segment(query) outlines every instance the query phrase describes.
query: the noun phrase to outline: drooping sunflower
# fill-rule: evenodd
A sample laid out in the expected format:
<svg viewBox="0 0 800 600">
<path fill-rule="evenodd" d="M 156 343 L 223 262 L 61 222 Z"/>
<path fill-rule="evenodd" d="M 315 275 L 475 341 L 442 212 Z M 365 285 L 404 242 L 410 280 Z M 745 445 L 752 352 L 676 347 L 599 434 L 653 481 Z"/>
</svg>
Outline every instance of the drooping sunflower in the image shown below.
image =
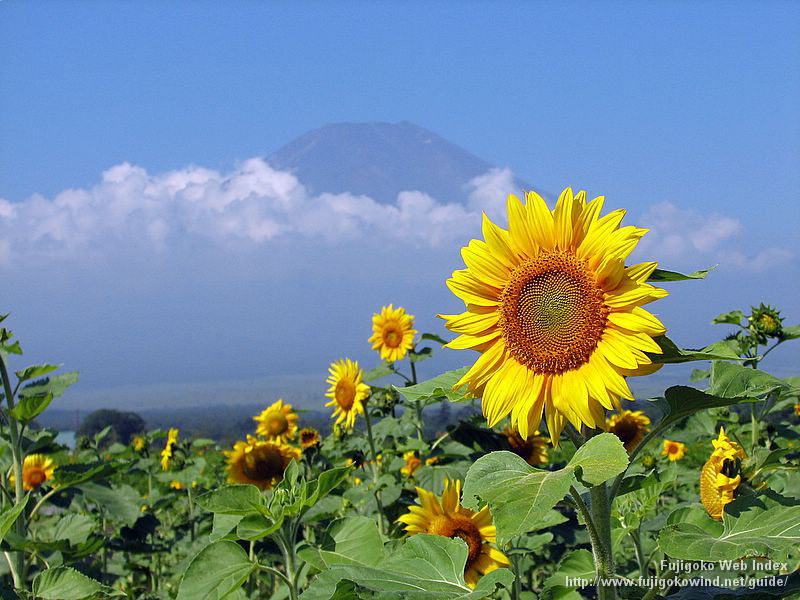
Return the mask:
<svg viewBox="0 0 800 600">
<path fill-rule="evenodd" d="M 668 457 L 669 461 L 674 462 L 680 460 L 684 457 L 686 450 L 686 445 L 680 442 L 665 439 L 663 442 L 663 448 L 662 455 Z"/>
<path fill-rule="evenodd" d="M 264 490 L 268 489 L 283 479 L 284 473 L 292 459 L 299 460 L 301 455 L 300 449 L 279 442 L 260 440 L 248 434 L 247 441 L 236 441 L 233 451 L 224 451 L 227 458 L 227 464 L 226 468 L 229 483 L 253 484 Z"/>
<path fill-rule="evenodd" d="M 52 480 L 56 466 L 54 460 L 47 456 L 42 454 L 32 454 L 25 457 L 23 464 L 23 489 L 30 491 L 36 489 L 48 480 Z M 11 486 L 16 486 L 16 481 L 13 468 L 9 475 L 9 482 Z"/>
<path fill-rule="evenodd" d="M 424 533 L 452 538 L 460 538 L 467 543 L 468 553 L 464 575 L 467 584 L 473 589 L 481 576 L 500 568 L 509 566 L 509 559 L 494 546 L 496 539 L 496 530 L 488 506 L 476 513 L 460 505 L 461 489 L 461 481 L 452 482 L 445 479 L 441 500 L 434 494 L 419 487 L 416 488 L 420 504 L 409 506 L 409 512 L 399 517 L 397 521 L 405 524 L 405 530 L 410 535 Z"/>
<path fill-rule="evenodd" d="M 363 402 L 369 395 L 370 387 L 362 382 L 363 370 L 359 368 L 358 363 L 349 359 L 342 359 L 331 364 L 327 381 L 330 386 L 325 396 L 331 399 L 325 406 L 335 408 L 332 417 L 337 417 L 334 427 L 339 424 L 346 430 L 353 430 L 357 414 L 364 414 Z"/>
<path fill-rule="evenodd" d="M 465 302 L 466 313 L 441 316 L 450 330 L 460 335 L 448 344 L 449 348 L 477 350 L 482 355 L 457 384 L 482 397 L 482 409 L 491 427 L 510 413 L 512 425 L 523 438 L 538 429 L 543 413 L 554 445 L 567 420 L 579 429 L 582 424 L 600 429 L 605 421 L 605 410 L 619 406 L 619 398 L 634 399 L 624 377 L 651 373 L 658 368 L 644 352 L 662 353 L 652 338 L 667 331 L 662 322 L 640 307 L 668 293 L 645 282 L 658 265 L 654 261 L 625 267 L 624 262 L 647 230 L 629 226 L 619 227 L 625 212 L 618 209 L 598 219 L 604 200 L 600 196 L 587 204 L 585 191 L 574 195 L 569 187 L 561 195 L 553 212 L 536 192 L 529 192 L 524 206 L 513 194 L 508 197 L 509 230 L 498 227 L 483 215 L 483 240 L 473 240 L 461 252 L 467 268 L 455 271 L 447 283 L 451 291 Z"/>
<path fill-rule="evenodd" d="M 307 449 L 319 444 L 320 440 L 319 432 L 315 428 L 306 427 L 299 430 L 299 441 L 302 449 Z"/>
<path fill-rule="evenodd" d="M 619 413 L 611 415 L 606 421 L 606 429 L 611 433 L 615 434 L 623 443 L 626 450 L 630 452 L 641 442 L 644 437 L 650 430 L 648 426 L 651 422 L 649 418 L 641 411 L 621 410 Z"/>
<path fill-rule="evenodd" d="M 712 518 L 721 520 L 724 510 L 724 506 L 732 501 L 736 490 L 742 481 L 741 472 L 741 464 L 746 456 L 741 446 L 727 437 L 723 428 L 721 426 L 718 438 L 712 441 L 714 450 L 701 471 L 700 484 L 700 491 L 701 501 Z"/>
<path fill-rule="evenodd" d="M 161 464 L 162 470 L 167 471 L 169 468 L 169 463 L 173 456 L 173 447 L 178 441 L 179 430 L 176 428 L 171 428 L 168 433 L 167 441 L 164 448 L 161 453 Z"/>
<path fill-rule="evenodd" d="M 422 466 L 422 462 L 419 458 L 414 451 L 409 451 L 403 454 L 403 458 L 405 461 L 405 465 L 401 469 L 401 473 L 408 477 L 413 476 L 413 473 Z"/>
<path fill-rule="evenodd" d="M 546 463 L 548 459 L 548 439 L 540 434 L 538 430 L 534 432 L 526 441 L 517 431 L 510 427 L 505 427 L 503 432 L 506 436 L 511 451 L 523 458 L 532 466 L 540 465 Z"/>
<path fill-rule="evenodd" d="M 269 440 L 281 443 L 286 443 L 296 436 L 298 427 L 298 415 L 292 411 L 292 405 L 288 403 L 284 403 L 282 399 L 279 399 L 264 410 L 258 415 L 252 418 L 257 423 L 256 434 L 264 437 Z"/>
<path fill-rule="evenodd" d="M 417 332 L 413 328 L 413 316 L 406 313 L 404 307 L 395 308 L 391 305 L 382 307 L 381 312 L 373 314 L 373 334 L 368 340 L 372 345 L 372 349 L 378 351 L 382 360 L 393 362 L 403 360 L 408 350 L 412 349 L 414 336 Z"/>
</svg>

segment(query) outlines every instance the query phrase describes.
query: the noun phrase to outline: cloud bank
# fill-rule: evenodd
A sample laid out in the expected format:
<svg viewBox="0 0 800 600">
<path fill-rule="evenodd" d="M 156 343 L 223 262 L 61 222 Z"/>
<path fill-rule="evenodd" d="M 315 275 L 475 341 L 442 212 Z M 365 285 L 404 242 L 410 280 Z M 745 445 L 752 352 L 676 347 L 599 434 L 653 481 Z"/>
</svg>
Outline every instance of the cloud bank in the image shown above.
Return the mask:
<svg viewBox="0 0 800 600">
<path fill-rule="evenodd" d="M 193 165 L 157 175 L 126 162 L 107 169 L 99 182 L 90 188 L 66 189 L 50 199 L 37 194 L 18 204 L 0 199 L 0 265 L 40 260 L 104 258 L 129 251 L 166 253 L 179 245 L 205 243 L 224 250 L 247 244 L 262 247 L 279 238 L 298 238 L 330 244 L 349 240 L 429 247 L 462 244 L 479 233 L 481 211 L 485 211 L 496 222 L 505 223 L 505 198 L 515 191 L 513 174 L 509 168 L 494 168 L 464 184 L 465 203 L 443 203 L 421 191 L 403 191 L 392 204 L 381 203 L 367 196 L 347 193 L 311 193 L 293 173 L 272 168 L 264 159 L 252 157 L 226 173 Z M 764 248 L 749 256 L 734 243 L 745 227 L 734 218 L 681 208 L 668 201 L 648 207 L 639 222 L 652 230 L 641 243 L 641 253 L 664 260 L 718 260 L 756 272 L 789 260 L 793 253 L 778 247 Z"/>
</svg>

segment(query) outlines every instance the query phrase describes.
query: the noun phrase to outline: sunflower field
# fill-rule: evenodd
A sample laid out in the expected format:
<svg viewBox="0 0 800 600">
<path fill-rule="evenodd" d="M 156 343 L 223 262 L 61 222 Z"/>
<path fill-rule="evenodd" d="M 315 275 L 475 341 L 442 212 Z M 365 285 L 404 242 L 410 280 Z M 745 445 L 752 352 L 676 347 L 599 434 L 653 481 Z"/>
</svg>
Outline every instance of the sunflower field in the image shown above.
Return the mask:
<svg viewBox="0 0 800 600">
<path fill-rule="evenodd" d="M 685 274 L 657 268 L 657 262 L 625 264 L 647 229 L 621 225 L 624 210 L 603 213 L 604 199 L 564 190 L 553 210 L 534 192 L 507 198 L 508 230 L 483 217 L 482 239 L 471 240 L 462 250 L 464 264 L 445 284 L 465 304 L 463 313 L 440 315 L 451 337 L 415 331 L 414 318 L 404 307 L 384 306 L 372 316 L 374 364 L 362 365 L 346 357 L 349 348 L 330 349 L 341 357 L 330 365 L 326 392 L 333 426 L 327 437 L 303 422 L 303 413 L 280 399 L 253 416 L 253 432 L 230 446 L 182 435 L 178 429 L 142 431 L 126 444 L 108 441 L 108 428 L 71 449 L 55 442 L 56 431 L 30 426 L 78 377 L 50 365 L 23 366 L 21 346 L 0 316 L 1 441 L 0 598 L 71 600 L 105 597 L 190 600 L 503 599 L 763 599 L 800 597 L 800 377 L 778 378 L 758 367 L 775 346 L 800 338 L 800 326 L 785 324 L 778 310 L 763 305 L 713 316 L 723 339 L 689 350 L 667 337 L 669 326 L 654 315 L 659 302 L 668 302 L 668 286 L 706 278 L 708 270 Z M 648 376 L 666 364 L 698 362 L 690 380 L 653 398 L 634 398 L 627 379 Z M 443 347 L 463 354 L 466 367 L 418 382 L 417 365 Z M 444 431 L 431 432 L 425 417 L 442 404 L 464 406 L 464 418 Z"/>
</svg>

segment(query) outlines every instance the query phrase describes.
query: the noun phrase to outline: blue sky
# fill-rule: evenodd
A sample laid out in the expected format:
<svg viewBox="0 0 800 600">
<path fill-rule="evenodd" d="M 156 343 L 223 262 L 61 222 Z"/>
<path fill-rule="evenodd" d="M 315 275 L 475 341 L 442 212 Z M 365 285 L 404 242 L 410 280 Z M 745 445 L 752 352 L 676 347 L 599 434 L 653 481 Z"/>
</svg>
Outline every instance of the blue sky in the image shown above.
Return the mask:
<svg viewBox="0 0 800 600">
<path fill-rule="evenodd" d="M 68 189 L 92 190 L 110 168 L 127 162 L 134 171 L 113 172 L 116 194 L 135 176 L 152 177 L 197 167 L 225 174 L 326 122 L 411 121 L 429 129 L 540 188 L 557 192 L 567 184 L 608 198 L 608 208 L 628 207 L 637 224 L 661 229 L 649 251 L 665 253 L 665 266 L 695 268 L 730 259 L 703 288 L 676 289 L 672 306 L 664 309 L 688 344 L 708 341 L 716 333 L 705 325 L 714 313 L 763 300 L 782 306 L 790 322 L 800 322 L 798 247 L 800 164 L 800 4 L 786 2 L 320 3 L 190 2 L 27 2 L 6 0 L 0 4 L 0 195 L 9 206 L 28 206 L 32 215 Z M 25 232 L 0 228 L 0 274 L 12 283 L 3 293 L 3 311 L 12 311 L 34 357 L 61 360 L 84 371 L 84 385 L 251 377 L 282 372 L 314 372 L 342 353 L 371 361 L 362 324 L 384 302 L 408 303 L 426 326 L 436 327 L 432 314 L 456 307 L 438 282 L 459 264 L 456 249 L 468 240 L 454 236 L 451 247 L 412 249 L 391 274 L 381 266 L 402 251 L 373 242 L 321 243 L 284 237 L 255 249 L 182 239 L 152 255 L 113 230 L 107 215 L 92 221 L 91 228 L 111 231 L 107 237 L 87 237 L 68 261 L 49 239 L 28 243 Z M 800 354 L 775 352 L 776 365 L 789 369 Z M 203 343 L 213 348 L 212 366 L 204 363 Z M 156 239 L 165 221 L 147 230 Z M 703 238 L 689 249 L 675 246 Z"/>
</svg>

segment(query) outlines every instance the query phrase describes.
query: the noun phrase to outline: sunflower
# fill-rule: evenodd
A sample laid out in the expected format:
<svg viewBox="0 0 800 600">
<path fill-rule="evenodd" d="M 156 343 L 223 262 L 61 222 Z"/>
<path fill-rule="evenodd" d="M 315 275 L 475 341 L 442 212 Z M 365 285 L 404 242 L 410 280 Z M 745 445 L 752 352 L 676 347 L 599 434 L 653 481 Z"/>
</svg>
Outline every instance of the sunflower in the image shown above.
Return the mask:
<svg viewBox="0 0 800 600">
<path fill-rule="evenodd" d="M 298 427 L 298 415 L 292 411 L 292 407 L 289 403 L 284 404 L 282 399 L 279 399 L 264 410 L 258 415 L 252 418 L 257 423 L 256 434 L 262 436 L 271 441 L 279 443 L 286 443 L 296 436 Z"/>
<path fill-rule="evenodd" d="M 185 489 L 185 488 L 184 484 L 177 480 L 173 480 L 170 484 L 170 487 L 174 489 L 179 490 Z"/>
<path fill-rule="evenodd" d="M 523 439 L 517 431 L 510 427 L 505 427 L 503 432 L 506 436 L 511 451 L 523 458 L 529 464 L 534 466 L 546 463 L 548 459 L 548 439 L 540 434 L 538 430 L 533 433 L 527 440 Z"/>
<path fill-rule="evenodd" d="M 474 588 L 481 576 L 502 567 L 507 567 L 510 563 L 506 556 L 493 545 L 496 541 L 496 531 L 488 506 L 476 513 L 460 505 L 461 481 L 451 482 L 445 478 L 441 501 L 432 493 L 421 488 L 416 488 L 421 506 L 415 505 L 409 507 L 410 511 L 396 520 L 405 524 L 405 529 L 410 535 L 424 533 L 453 538 L 459 537 L 467 543 L 468 552 L 464 575 L 465 580 L 470 587 Z"/>
<path fill-rule="evenodd" d="M 780 316 L 780 311 L 768 305 L 761 303 L 759 307 L 751 307 L 751 315 L 747 318 L 757 335 L 761 339 L 762 343 L 766 343 L 766 337 L 773 337 L 777 338 L 781 337 L 783 320 Z"/>
<path fill-rule="evenodd" d="M 663 448 L 662 455 L 668 457 L 669 461 L 674 462 L 680 460 L 684 457 L 686 450 L 686 445 L 680 442 L 665 439 L 663 442 Z"/>
<path fill-rule="evenodd" d="M 465 302 L 466 313 L 442 316 L 449 330 L 461 334 L 446 346 L 454 349 L 474 349 L 482 354 L 455 387 L 467 384 L 468 391 L 482 396 L 482 409 L 491 427 L 510 413 L 512 424 L 524 439 L 538 428 L 544 412 L 552 443 L 556 444 L 565 423 L 601 429 L 605 421 L 605 409 L 619 406 L 619 398 L 633 399 L 624 376 L 649 374 L 658 368 L 644 352 L 662 353 L 652 338 L 666 332 L 664 325 L 640 306 L 667 295 L 666 291 L 645 283 L 656 267 L 655 261 L 624 267 L 624 261 L 647 230 L 633 227 L 619 227 L 625 211 L 618 210 L 598 219 L 604 198 L 596 198 L 587 205 L 584 191 L 574 195 L 569 188 L 562 193 L 553 213 L 535 192 L 528 192 L 525 206 L 513 195 L 508 196 L 509 231 L 498 227 L 483 215 L 483 240 L 473 240 L 461 252 L 467 268 L 455 271 L 447 283 L 451 291 Z"/>
<path fill-rule="evenodd" d="M 318 431 L 314 428 L 306 427 L 299 430 L 299 441 L 302 449 L 307 449 L 319 444 L 320 438 Z"/>
<path fill-rule="evenodd" d="M 372 349 L 379 352 L 382 360 L 390 362 L 402 360 L 408 351 L 413 348 L 413 339 L 416 332 L 413 328 L 413 316 L 406 313 L 404 308 L 400 307 L 396 309 L 391 305 L 382 307 L 381 312 L 373 314 L 373 334 L 368 340 L 372 345 Z"/>
<path fill-rule="evenodd" d="M 146 438 L 141 435 L 135 435 L 132 439 L 132 447 L 135 452 L 140 452 L 144 450 L 147 444 Z"/>
<path fill-rule="evenodd" d="M 327 403 L 326 407 L 335 407 L 332 417 L 338 417 L 333 427 L 341 424 L 344 430 L 353 430 L 357 414 L 364 414 L 363 402 L 369 395 L 370 387 L 362 382 L 363 371 L 359 367 L 357 362 L 349 359 L 343 359 L 331 364 L 327 381 L 330 387 L 325 395 L 332 400 Z"/>
<path fill-rule="evenodd" d="M 23 489 L 30 491 L 36 489 L 48 480 L 52 480 L 56 466 L 54 461 L 48 456 L 41 454 L 32 454 L 25 457 L 23 464 Z M 13 469 L 9 475 L 9 482 L 11 486 L 16 486 L 16 481 Z"/>
<path fill-rule="evenodd" d="M 169 463 L 173 456 L 173 447 L 178 441 L 179 430 L 176 428 L 171 428 L 168 433 L 167 441 L 164 448 L 161 453 L 161 462 L 162 470 L 167 471 L 169 468 Z"/>
<path fill-rule="evenodd" d="M 714 450 L 701 471 L 700 486 L 701 501 L 712 518 L 721 520 L 725 505 L 733 500 L 735 492 L 742 480 L 741 473 L 741 461 L 747 457 L 743 450 L 737 443 L 730 440 L 721 426 L 719 436 L 716 440 L 712 440 Z"/>
<path fill-rule="evenodd" d="M 301 450 L 280 442 L 260 440 L 248 434 L 247 441 L 236 441 L 233 451 L 224 451 L 227 458 L 227 463 L 228 483 L 254 484 L 264 491 L 283 479 L 284 472 L 292 459 L 299 460 L 301 455 Z"/>
<path fill-rule="evenodd" d="M 615 434 L 623 443 L 626 450 L 630 452 L 641 442 L 644 437 L 650 430 L 647 426 L 651 423 L 650 419 L 641 411 L 622 410 L 618 413 L 613 415 L 606 420 L 606 429 L 611 433 Z"/>
<path fill-rule="evenodd" d="M 796 416 L 800 416 L 800 402 L 798 402 L 794 407 L 794 411 Z"/>
<path fill-rule="evenodd" d="M 413 476 L 413 473 L 422 466 L 422 462 L 413 450 L 408 452 L 404 453 L 403 458 L 405 461 L 405 465 L 401 469 L 401 473 L 409 477 Z"/>
</svg>

